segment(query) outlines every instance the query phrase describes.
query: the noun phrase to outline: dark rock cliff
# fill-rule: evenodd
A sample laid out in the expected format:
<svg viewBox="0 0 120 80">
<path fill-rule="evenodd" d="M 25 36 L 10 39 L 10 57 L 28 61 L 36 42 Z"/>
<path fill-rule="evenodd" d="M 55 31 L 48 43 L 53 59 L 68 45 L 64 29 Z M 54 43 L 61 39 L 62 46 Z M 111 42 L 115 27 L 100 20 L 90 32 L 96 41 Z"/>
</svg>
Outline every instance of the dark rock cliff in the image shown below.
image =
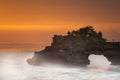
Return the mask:
<svg viewBox="0 0 120 80">
<path fill-rule="evenodd" d="M 44 61 L 47 62 L 54 63 L 59 62 L 76 65 L 88 64 L 89 62 L 87 58 L 90 54 L 102 54 L 106 56 L 111 60 L 114 59 L 113 62 L 117 64 L 118 62 L 119 64 L 120 56 L 120 43 L 118 42 L 106 42 L 106 40 L 107 39 L 103 38 L 102 32 L 96 32 L 91 25 L 86 27 L 82 28 L 78 30 L 66 33 L 68 34 L 63 36 L 61 35 L 54 35 L 53 39 L 53 43 L 52 41 L 51 46 L 47 46 L 44 50 L 36 52 L 35 53 L 32 59 L 28 59 L 27 61 L 29 64 L 38 65 L 42 64 Z"/>
</svg>

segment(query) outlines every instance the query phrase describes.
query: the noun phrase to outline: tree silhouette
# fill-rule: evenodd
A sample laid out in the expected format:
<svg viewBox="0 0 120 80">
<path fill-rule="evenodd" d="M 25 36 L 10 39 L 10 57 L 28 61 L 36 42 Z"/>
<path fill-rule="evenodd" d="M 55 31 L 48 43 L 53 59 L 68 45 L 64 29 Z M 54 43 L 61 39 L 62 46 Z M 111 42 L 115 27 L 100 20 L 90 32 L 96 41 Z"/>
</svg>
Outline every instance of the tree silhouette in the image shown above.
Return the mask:
<svg viewBox="0 0 120 80">
<path fill-rule="evenodd" d="M 103 36 L 102 32 L 98 32 L 99 37 L 103 38 Z"/>
<path fill-rule="evenodd" d="M 75 46 L 80 43 L 82 43 L 78 46 L 81 46 L 82 44 L 83 49 L 86 49 L 90 51 L 99 51 L 103 50 L 106 39 L 103 38 L 102 32 L 99 32 L 97 33 L 92 26 L 87 26 L 85 27 L 78 29 L 80 30 L 73 31 L 70 33 L 69 31 L 69 36 L 71 33 L 73 37 L 71 37 L 72 43 L 75 43 L 72 45 L 71 46 L 75 45 L 73 46 Z"/>
</svg>

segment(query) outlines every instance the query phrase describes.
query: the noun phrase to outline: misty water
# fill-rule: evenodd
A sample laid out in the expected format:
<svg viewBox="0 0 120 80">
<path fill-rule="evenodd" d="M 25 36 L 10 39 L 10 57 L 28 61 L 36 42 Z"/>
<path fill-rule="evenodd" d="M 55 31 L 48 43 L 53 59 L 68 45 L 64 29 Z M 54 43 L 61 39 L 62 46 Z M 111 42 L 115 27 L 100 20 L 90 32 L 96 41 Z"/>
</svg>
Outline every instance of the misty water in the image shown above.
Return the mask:
<svg viewBox="0 0 120 80">
<path fill-rule="evenodd" d="M 120 78 L 120 66 L 116 65 L 118 66 L 112 65 L 113 67 L 111 69 L 107 70 L 96 69 L 92 69 L 85 67 L 66 67 L 58 65 L 54 65 L 40 66 L 34 66 L 27 64 L 26 60 L 34 55 L 33 52 L 21 52 L 17 53 L 18 52 L 14 53 L 0 53 L 0 80 L 119 80 Z"/>
</svg>

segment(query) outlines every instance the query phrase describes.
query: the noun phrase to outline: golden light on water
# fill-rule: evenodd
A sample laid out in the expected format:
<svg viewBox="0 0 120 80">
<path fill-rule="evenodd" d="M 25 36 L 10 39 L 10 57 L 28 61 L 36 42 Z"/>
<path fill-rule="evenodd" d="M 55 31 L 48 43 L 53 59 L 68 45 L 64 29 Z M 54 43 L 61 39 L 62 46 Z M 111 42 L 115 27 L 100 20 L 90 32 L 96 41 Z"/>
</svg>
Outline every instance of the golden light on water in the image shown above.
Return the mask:
<svg viewBox="0 0 120 80">
<path fill-rule="evenodd" d="M 45 47 L 50 45 L 52 41 L 52 38 L 55 34 L 60 35 L 65 35 L 68 31 L 72 31 L 88 25 L 92 25 L 95 29 L 96 31 L 100 31 L 103 32 L 104 37 L 110 41 L 120 41 L 120 0 L 67 0 L 0 0 L 0 80 L 119 80 L 120 78 L 120 66 L 114 68 L 110 67 L 114 65 L 112 65 L 96 68 L 79 67 L 70 68 L 63 66 L 45 63 L 47 65 L 45 66 L 36 66 L 28 65 L 25 60 L 32 56 L 34 51 L 38 51 L 44 49 Z"/>
</svg>

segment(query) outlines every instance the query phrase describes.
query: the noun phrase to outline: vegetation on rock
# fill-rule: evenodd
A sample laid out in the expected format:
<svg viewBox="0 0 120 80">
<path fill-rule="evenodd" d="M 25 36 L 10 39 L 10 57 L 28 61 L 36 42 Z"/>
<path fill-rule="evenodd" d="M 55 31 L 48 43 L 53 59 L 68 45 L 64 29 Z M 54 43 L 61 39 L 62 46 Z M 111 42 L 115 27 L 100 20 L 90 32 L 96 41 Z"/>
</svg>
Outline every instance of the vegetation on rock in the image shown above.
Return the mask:
<svg viewBox="0 0 120 80">
<path fill-rule="evenodd" d="M 78 30 L 66 33 L 68 34 L 64 36 L 60 35 L 54 35 L 52 44 L 51 45 L 48 50 L 52 49 L 53 48 L 57 50 L 64 51 L 70 53 L 83 53 L 91 51 L 103 51 L 104 49 L 104 47 L 106 40 L 107 39 L 103 38 L 102 32 L 96 32 L 93 28 L 92 26 L 86 26 L 88 27 L 81 28 Z"/>
<path fill-rule="evenodd" d="M 91 26 L 87 26 L 85 27 L 78 29 L 80 30 L 76 30 L 69 32 L 67 32 L 67 34 L 63 36 L 61 35 L 54 35 L 53 39 L 53 43 L 52 41 L 51 46 L 48 46 L 43 50 L 39 52 L 35 52 L 35 54 L 33 58 L 28 60 L 28 63 L 37 64 L 39 64 L 39 62 L 44 61 L 42 59 L 46 60 L 49 59 L 48 61 L 52 61 L 52 62 L 57 60 L 59 61 L 75 64 L 81 64 L 85 63 L 85 64 L 89 62 L 87 58 L 88 58 L 88 55 L 93 54 L 99 54 L 112 55 L 111 52 L 115 53 L 112 51 L 114 50 L 110 51 L 107 51 L 106 48 L 109 50 L 109 44 L 111 44 L 111 43 L 107 43 L 105 38 L 103 36 L 102 32 L 99 32 L 95 31 L 93 27 Z M 120 47 L 119 43 L 117 43 L 118 47 L 116 49 L 118 50 Z M 119 51 L 117 51 L 116 53 L 118 56 Z M 114 47 L 114 43 L 112 43 L 113 47 Z"/>
<path fill-rule="evenodd" d="M 81 28 L 78 30 L 66 33 L 68 34 L 63 36 L 61 35 L 54 35 L 53 39 L 53 43 L 52 41 L 51 46 L 47 46 L 44 50 L 40 52 L 41 54 L 39 55 L 41 55 L 48 58 L 55 59 L 55 58 L 58 59 L 69 62 L 72 62 L 76 63 L 81 62 L 82 58 L 87 58 L 88 55 L 92 53 L 94 54 L 98 54 L 104 50 L 104 46 L 106 41 L 106 39 L 104 39 L 101 32 L 96 32 L 93 28 L 92 26 L 88 26 Z"/>
</svg>

